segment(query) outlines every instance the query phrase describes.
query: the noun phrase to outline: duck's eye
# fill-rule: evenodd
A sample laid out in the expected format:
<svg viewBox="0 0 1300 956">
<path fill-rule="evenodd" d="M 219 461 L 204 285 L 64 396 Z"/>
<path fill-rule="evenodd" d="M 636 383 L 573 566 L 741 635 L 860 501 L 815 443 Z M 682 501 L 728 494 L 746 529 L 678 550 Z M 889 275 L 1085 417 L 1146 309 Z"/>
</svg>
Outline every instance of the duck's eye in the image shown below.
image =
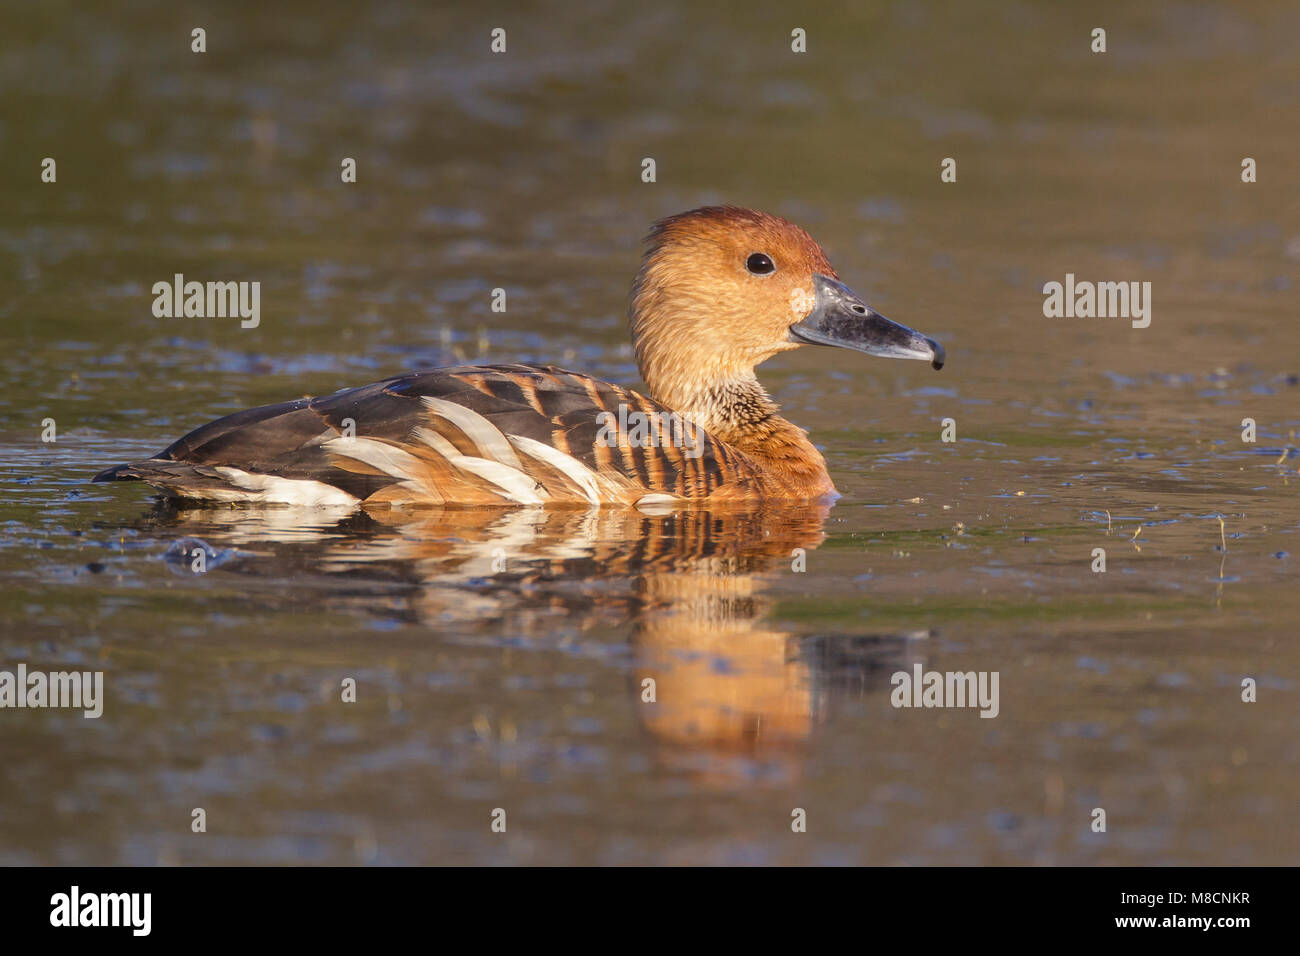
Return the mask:
<svg viewBox="0 0 1300 956">
<path fill-rule="evenodd" d="M 746 261 L 746 266 L 749 272 L 756 275 L 767 275 L 775 272 L 775 266 L 768 255 L 757 252 L 750 255 Z"/>
</svg>

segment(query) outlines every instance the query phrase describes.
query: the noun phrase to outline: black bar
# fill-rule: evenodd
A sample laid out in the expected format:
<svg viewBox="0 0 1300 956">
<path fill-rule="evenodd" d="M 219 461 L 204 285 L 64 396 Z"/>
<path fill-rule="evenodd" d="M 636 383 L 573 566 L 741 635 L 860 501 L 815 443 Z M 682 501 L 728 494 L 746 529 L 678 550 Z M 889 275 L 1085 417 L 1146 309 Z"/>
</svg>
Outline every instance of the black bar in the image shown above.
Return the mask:
<svg viewBox="0 0 1300 956">
<path fill-rule="evenodd" d="M 221 943 L 276 942 L 333 946 L 350 937 L 373 942 L 375 933 L 422 936 L 432 942 L 442 934 L 469 932 L 497 945 L 514 931 L 535 945 L 551 935 L 564 944 L 624 927 L 627 942 L 689 925 L 733 942 L 751 933 L 764 940 L 786 928 L 802 935 L 849 931 L 865 942 L 887 930 L 926 944 L 939 940 L 1026 941 L 1129 938 L 1145 944 L 1203 938 L 1230 946 L 1262 929 L 1272 935 L 1285 930 L 1295 873 L 1288 869 L 1135 868 L 1113 869 L 786 869 L 637 869 L 548 871 L 432 868 L 51 868 L 0 870 L 6 943 L 30 940 L 84 944 L 104 940 Z M 98 912 L 100 894 L 149 893 L 149 935 L 136 936 L 132 927 L 51 926 L 61 893 L 70 905 L 74 885 L 82 906 Z M 143 924 L 141 910 L 125 910 L 120 922 Z M 1118 924 L 1133 919 L 1154 921 L 1151 925 Z M 1223 925 L 1215 921 L 1243 919 L 1246 925 Z M 1186 923 L 1209 918 L 1208 929 Z"/>
</svg>

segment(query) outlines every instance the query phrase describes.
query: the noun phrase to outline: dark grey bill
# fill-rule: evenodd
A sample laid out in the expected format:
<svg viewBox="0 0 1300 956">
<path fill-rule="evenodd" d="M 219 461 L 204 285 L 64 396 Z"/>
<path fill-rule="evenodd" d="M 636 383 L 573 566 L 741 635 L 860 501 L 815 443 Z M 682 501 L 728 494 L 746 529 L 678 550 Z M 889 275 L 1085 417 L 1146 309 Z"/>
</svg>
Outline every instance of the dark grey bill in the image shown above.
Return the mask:
<svg viewBox="0 0 1300 956">
<path fill-rule="evenodd" d="M 945 364 L 945 351 L 938 342 L 886 318 L 873 310 L 842 282 L 814 273 L 813 282 L 815 294 L 813 308 L 808 316 L 791 328 L 791 334 L 798 340 L 809 343 L 855 349 L 875 356 L 929 361 L 937 371 Z"/>
</svg>

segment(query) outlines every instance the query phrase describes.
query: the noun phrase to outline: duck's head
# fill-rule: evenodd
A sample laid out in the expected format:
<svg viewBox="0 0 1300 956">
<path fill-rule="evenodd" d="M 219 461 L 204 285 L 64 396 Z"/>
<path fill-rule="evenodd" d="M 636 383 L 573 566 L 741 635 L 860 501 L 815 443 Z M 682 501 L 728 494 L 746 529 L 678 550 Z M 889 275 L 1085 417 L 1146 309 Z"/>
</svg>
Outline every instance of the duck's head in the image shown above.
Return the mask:
<svg viewBox="0 0 1300 956">
<path fill-rule="evenodd" d="M 631 313 L 633 343 L 641 374 L 655 397 L 671 405 L 687 405 L 700 391 L 752 379 L 754 367 L 777 353 L 809 344 L 843 347 L 882 357 L 926 360 L 937 370 L 944 364 L 944 350 L 938 342 L 879 315 L 841 281 L 821 248 L 805 230 L 779 217 L 738 207 L 702 207 L 658 221 L 647 238 L 648 248 L 634 286 Z"/>
</svg>

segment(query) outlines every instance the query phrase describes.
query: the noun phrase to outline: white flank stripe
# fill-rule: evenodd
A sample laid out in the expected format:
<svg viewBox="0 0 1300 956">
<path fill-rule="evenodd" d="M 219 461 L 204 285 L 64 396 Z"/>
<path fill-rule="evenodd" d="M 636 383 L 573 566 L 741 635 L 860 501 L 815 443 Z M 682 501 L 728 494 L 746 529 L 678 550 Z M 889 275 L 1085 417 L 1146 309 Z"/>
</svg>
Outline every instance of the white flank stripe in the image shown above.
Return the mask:
<svg viewBox="0 0 1300 956">
<path fill-rule="evenodd" d="M 401 449 L 387 443 L 372 439 L 357 437 L 340 437 L 324 443 L 320 446 L 334 454 L 360 461 L 396 478 L 414 482 L 421 466 L 418 459 Z"/>
<path fill-rule="evenodd" d="M 518 450 L 555 468 L 575 483 L 586 496 L 590 503 L 599 504 L 601 500 L 597 477 L 591 469 L 579 460 L 552 447 L 524 436 L 510 435 L 509 440 Z"/>
<path fill-rule="evenodd" d="M 355 505 L 359 499 L 344 490 L 322 482 L 306 479 L 291 479 L 270 475 L 251 473 L 232 467 L 220 466 L 215 469 L 221 476 L 245 492 L 226 492 L 219 500 L 246 500 L 308 506 L 344 506 Z"/>
<path fill-rule="evenodd" d="M 539 489 L 536 480 L 520 470 L 491 460 L 466 456 L 458 456 L 450 460 L 456 467 L 475 474 L 502 489 L 510 499 L 521 504 L 536 505 L 545 503 L 544 491 Z"/>
<path fill-rule="evenodd" d="M 456 425 L 478 448 L 484 458 L 493 459 L 512 468 L 519 469 L 521 465 L 513 449 L 501 431 L 476 412 L 452 402 L 430 396 L 423 396 L 422 401 L 431 411 Z"/>
<path fill-rule="evenodd" d="M 653 493 L 641 497 L 635 501 L 634 506 L 645 513 L 656 515 L 668 514 L 675 510 L 681 500 L 677 497 L 672 495 L 660 493 Z"/>
<path fill-rule="evenodd" d="M 412 433 L 415 438 L 430 447 L 436 452 L 449 460 L 461 454 L 451 442 L 443 436 L 432 430 L 417 426 Z"/>
</svg>

